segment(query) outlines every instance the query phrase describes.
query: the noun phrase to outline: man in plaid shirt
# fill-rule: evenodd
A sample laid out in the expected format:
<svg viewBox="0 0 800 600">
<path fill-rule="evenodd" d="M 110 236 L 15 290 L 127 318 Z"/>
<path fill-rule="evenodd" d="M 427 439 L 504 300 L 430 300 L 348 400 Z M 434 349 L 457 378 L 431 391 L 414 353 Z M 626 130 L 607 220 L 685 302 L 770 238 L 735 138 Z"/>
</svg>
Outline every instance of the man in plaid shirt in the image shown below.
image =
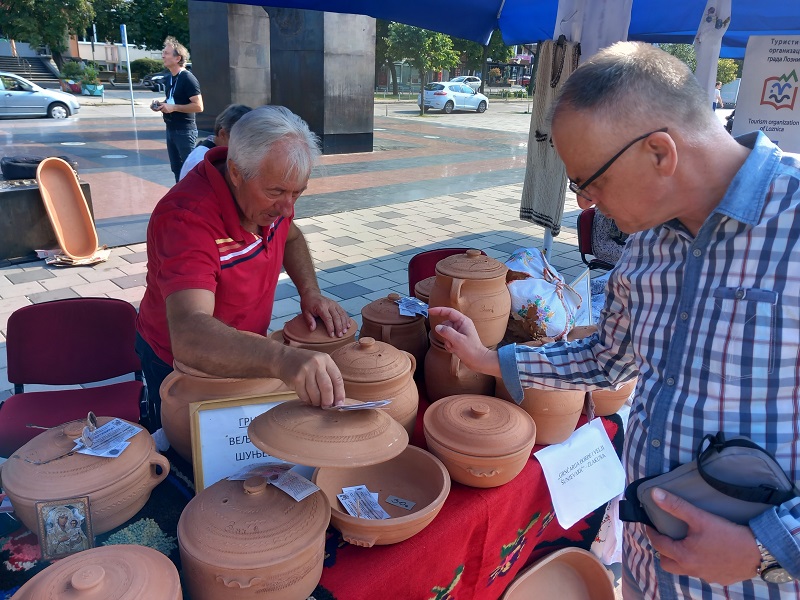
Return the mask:
<svg viewBox="0 0 800 600">
<path fill-rule="evenodd" d="M 649 45 L 625 42 L 603 50 L 578 69 L 565 84 L 553 110 L 553 139 L 581 208 L 595 206 L 631 237 L 608 282 L 607 299 L 596 334 L 579 342 L 558 342 L 539 348 L 509 345 L 496 352 L 482 347 L 470 319 L 449 308 L 430 308 L 448 320 L 437 328 L 449 348 L 471 369 L 503 377 L 506 387 L 521 401 L 523 388 L 614 387 L 639 376 L 624 446 L 628 481 L 666 472 L 691 460 L 704 434 L 744 435 L 771 452 L 792 481 L 797 481 L 800 460 L 800 157 L 784 153 L 760 131 L 733 140 L 707 106 L 707 96 L 685 64 Z M 713 515 L 661 490 L 653 493 L 656 504 L 689 524 L 687 538 L 675 541 L 642 524 L 625 524 L 623 594 L 626 599 L 800 598 L 800 497 L 784 502 L 741 526 Z"/>
</svg>

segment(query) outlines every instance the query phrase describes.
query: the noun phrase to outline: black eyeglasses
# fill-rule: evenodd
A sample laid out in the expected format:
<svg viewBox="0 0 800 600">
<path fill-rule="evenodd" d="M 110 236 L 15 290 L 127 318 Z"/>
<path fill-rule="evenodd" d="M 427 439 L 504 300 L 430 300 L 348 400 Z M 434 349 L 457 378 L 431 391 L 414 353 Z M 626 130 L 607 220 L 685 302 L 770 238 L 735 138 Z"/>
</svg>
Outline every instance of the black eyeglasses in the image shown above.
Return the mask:
<svg viewBox="0 0 800 600">
<path fill-rule="evenodd" d="M 645 139 L 654 133 L 663 132 L 667 132 L 669 128 L 665 127 L 647 133 L 636 138 L 627 144 L 583 183 L 580 185 L 570 179 L 568 187 L 575 194 L 582 197 L 587 200 L 592 201 L 591 197 L 585 193 L 585 189 L 605 173 L 622 154 L 636 143 Z"/>
</svg>

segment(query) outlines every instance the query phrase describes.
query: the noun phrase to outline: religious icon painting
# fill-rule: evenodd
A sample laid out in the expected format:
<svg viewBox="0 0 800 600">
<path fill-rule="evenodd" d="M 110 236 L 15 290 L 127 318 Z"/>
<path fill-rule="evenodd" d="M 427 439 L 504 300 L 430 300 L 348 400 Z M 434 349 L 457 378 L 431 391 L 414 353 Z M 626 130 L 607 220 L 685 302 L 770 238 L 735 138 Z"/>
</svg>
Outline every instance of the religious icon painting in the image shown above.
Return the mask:
<svg viewBox="0 0 800 600">
<path fill-rule="evenodd" d="M 51 560 L 73 554 L 94 547 L 94 542 L 89 509 L 89 497 L 77 497 L 66 499 L 35 503 L 38 525 L 38 534 L 43 560 Z"/>
</svg>

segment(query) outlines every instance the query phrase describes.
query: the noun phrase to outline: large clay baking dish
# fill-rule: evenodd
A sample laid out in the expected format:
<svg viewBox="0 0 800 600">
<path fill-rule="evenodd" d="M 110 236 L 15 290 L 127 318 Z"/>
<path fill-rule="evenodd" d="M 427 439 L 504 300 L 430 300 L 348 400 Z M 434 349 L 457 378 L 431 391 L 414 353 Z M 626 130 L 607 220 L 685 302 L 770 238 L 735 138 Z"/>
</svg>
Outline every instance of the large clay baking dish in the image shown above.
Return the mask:
<svg viewBox="0 0 800 600">
<path fill-rule="evenodd" d="M 139 545 L 124 544 L 97 547 L 80 552 L 57 561 L 24 584 L 13 596 L 13 600 L 179 600 L 183 599 L 178 571 L 170 559 L 157 550 Z"/>
<path fill-rule="evenodd" d="M 169 461 L 157 452 L 151 436 L 143 429 L 128 440 L 129 446 L 116 458 L 98 457 L 75 453 L 66 454 L 74 445 L 73 439 L 80 437 L 84 425 L 84 421 L 73 421 L 43 432 L 31 440 L 11 456 L 3 465 L 2 482 L 17 515 L 30 530 L 37 531 L 36 502 L 88 496 L 94 534 L 104 533 L 120 525 L 135 515 L 146 503 L 153 488 L 167 476 L 170 470 Z M 99 426 L 111 421 L 113 417 L 97 417 Z"/>
<path fill-rule="evenodd" d="M 327 496 L 331 504 L 331 524 L 341 532 L 344 540 L 358 546 L 388 545 L 403 541 L 418 533 L 434 519 L 442 507 L 450 491 L 450 477 L 443 463 L 427 451 L 409 445 L 399 456 L 380 464 L 354 468 L 323 467 L 315 470 L 313 480 Z M 376 520 L 353 517 L 340 505 L 337 494 L 342 493 L 342 488 L 364 484 L 371 492 L 379 494 L 379 504 L 392 518 L 381 520 Z M 395 496 L 416 503 L 410 511 L 386 502 L 388 496 Z"/>
</svg>

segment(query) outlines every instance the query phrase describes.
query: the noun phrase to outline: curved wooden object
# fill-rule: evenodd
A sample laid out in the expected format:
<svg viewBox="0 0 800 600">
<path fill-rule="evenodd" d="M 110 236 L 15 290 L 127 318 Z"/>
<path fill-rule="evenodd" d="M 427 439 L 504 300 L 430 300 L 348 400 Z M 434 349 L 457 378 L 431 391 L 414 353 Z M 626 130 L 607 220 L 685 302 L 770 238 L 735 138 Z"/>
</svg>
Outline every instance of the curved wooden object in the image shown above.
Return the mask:
<svg viewBox="0 0 800 600">
<path fill-rule="evenodd" d="M 44 206 L 62 251 L 67 256 L 74 260 L 89 258 L 95 253 L 98 247 L 98 237 L 86 199 L 80 187 L 76 174 L 68 163 L 56 157 L 48 157 L 39 164 L 36 176 Z"/>
</svg>

